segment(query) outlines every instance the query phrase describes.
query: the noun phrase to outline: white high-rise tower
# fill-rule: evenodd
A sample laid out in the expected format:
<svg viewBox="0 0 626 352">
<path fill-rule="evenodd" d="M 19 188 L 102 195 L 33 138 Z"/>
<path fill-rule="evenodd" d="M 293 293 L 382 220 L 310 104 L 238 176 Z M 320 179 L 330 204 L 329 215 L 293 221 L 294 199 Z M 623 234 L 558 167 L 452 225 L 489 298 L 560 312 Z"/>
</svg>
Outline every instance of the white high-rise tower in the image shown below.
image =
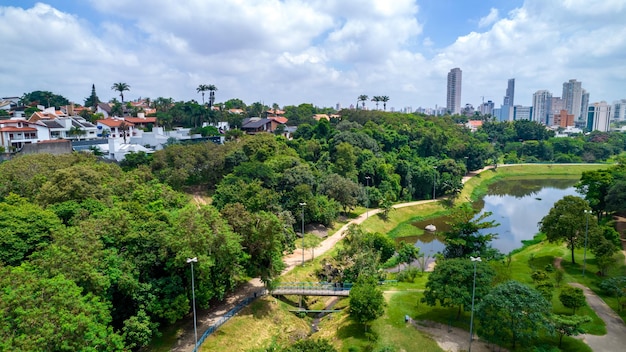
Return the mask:
<svg viewBox="0 0 626 352">
<path fill-rule="evenodd" d="M 461 114 L 461 98 L 462 76 L 462 72 L 460 68 L 454 68 L 448 73 L 447 80 L 447 102 L 446 106 L 447 110 L 450 114 Z"/>
</svg>

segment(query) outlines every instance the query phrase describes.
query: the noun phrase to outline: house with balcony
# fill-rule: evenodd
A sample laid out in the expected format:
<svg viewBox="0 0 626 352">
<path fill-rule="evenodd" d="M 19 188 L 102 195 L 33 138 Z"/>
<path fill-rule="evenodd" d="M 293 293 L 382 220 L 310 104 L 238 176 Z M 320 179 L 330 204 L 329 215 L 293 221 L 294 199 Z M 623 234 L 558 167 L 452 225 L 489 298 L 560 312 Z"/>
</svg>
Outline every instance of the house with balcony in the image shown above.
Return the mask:
<svg viewBox="0 0 626 352">
<path fill-rule="evenodd" d="M 49 139 L 49 129 L 44 125 L 36 123 L 32 123 L 22 118 L 12 118 L 5 120 L 0 120 L 0 146 L 2 146 L 6 152 L 15 152 L 21 150 L 24 145 L 36 143 L 40 141 Z"/>
</svg>

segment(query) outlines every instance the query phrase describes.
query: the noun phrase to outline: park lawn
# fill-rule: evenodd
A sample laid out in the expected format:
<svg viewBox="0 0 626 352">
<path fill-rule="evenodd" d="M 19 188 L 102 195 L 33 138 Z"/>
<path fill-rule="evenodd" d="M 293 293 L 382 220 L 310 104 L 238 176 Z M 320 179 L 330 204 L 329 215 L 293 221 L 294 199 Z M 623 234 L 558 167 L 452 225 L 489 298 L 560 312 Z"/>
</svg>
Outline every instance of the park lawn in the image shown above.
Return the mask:
<svg viewBox="0 0 626 352">
<path fill-rule="evenodd" d="M 439 201 L 435 202 L 430 201 L 416 205 L 392 209 L 389 214 L 388 219 L 383 219 L 380 215 L 371 216 L 365 221 L 361 225 L 364 230 L 370 232 L 377 232 L 386 234 L 392 238 L 397 238 L 401 237 L 414 236 L 423 234 L 423 230 L 412 226 L 413 222 L 445 215 L 447 211 L 445 207 Z"/>
<path fill-rule="evenodd" d="M 372 322 L 368 332 L 365 332 L 365 327 L 350 320 L 347 310 L 343 312 L 334 314 L 330 317 L 324 318 L 320 324 L 320 331 L 314 334 L 311 338 L 325 338 L 331 340 L 338 349 L 343 352 L 353 350 L 363 351 L 368 350 L 379 350 L 385 347 L 389 347 L 394 351 L 442 351 L 435 341 L 420 332 L 410 324 L 405 323 L 404 315 L 414 316 L 418 308 L 416 303 L 420 293 L 413 291 L 396 292 L 385 292 L 385 297 L 387 304 L 384 315 Z"/>
<path fill-rule="evenodd" d="M 274 342 L 282 346 L 290 345 L 290 341 L 309 335 L 310 330 L 309 320 L 298 318 L 288 310 L 294 308 L 286 303 L 267 295 L 255 301 L 249 306 L 245 308 L 205 340 L 199 351 L 246 351 L 265 348 Z"/>
</svg>

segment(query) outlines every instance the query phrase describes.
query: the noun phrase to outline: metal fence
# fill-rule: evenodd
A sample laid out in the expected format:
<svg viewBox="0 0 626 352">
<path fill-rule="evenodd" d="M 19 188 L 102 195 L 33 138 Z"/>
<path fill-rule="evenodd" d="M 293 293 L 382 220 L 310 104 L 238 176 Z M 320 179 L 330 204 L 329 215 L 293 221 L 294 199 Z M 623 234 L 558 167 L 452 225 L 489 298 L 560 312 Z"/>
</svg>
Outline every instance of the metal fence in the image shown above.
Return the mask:
<svg viewBox="0 0 626 352">
<path fill-rule="evenodd" d="M 202 335 L 198 340 L 197 344 L 194 348 L 193 352 L 197 352 L 198 348 L 202 345 L 206 338 L 216 331 L 220 327 L 245 307 L 251 303 L 251 302 L 267 293 L 265 289 L 253 293 L 255 294 L 246 298 L 240 302 L 223 316 L 214 324 L 209 327 Z"/>
</svg>

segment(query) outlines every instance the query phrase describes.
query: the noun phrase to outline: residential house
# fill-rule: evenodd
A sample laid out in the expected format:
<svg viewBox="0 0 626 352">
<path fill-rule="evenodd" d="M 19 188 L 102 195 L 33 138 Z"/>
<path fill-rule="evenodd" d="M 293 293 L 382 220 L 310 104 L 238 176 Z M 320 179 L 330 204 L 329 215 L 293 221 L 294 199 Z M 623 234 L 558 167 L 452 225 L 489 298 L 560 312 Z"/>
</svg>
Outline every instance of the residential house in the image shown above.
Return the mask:
<svg viewBox="0 0 626 352">
<path fill-rule="evenodd" d="M 271 117 L 267 118 L 253 117 L 243 119 L 241 129 L 245 132 L 249 134 L 254 134 L 262 132 L 274 132 L 279 125 L 285 125 L 288 120 L 283 117 Z"/>
<path fill-rule="evenodd" d="M 49 134 L 48 129 L 44 124 L 32 123 L 22 118 L 12 118 L 5 120 L 0 120 L 0 145 L 8 152 L 14 152 L 19 150 L 26 144 L 30 144 L 49 139 Z"/>
<path fill-rule="evenodd" d="M 124 118 L 107 118 L 105 119 L 97 120 L 97 129 L 101 131 L 100 134 L 104 137 L 111 139 L 122 139 L 125 141 L 132 136 L 135 131 L 133 122 L 126 122 Z"/>
<path fill-rule="evenodd" d="M 105 103 L 101 102 L 97 104 L 96 113 L 99 113 L 103 115 L 105 119 L 110 117 L 111 115 L 111 111 L 112 107 L 109 103 Z"/>
</svg>

